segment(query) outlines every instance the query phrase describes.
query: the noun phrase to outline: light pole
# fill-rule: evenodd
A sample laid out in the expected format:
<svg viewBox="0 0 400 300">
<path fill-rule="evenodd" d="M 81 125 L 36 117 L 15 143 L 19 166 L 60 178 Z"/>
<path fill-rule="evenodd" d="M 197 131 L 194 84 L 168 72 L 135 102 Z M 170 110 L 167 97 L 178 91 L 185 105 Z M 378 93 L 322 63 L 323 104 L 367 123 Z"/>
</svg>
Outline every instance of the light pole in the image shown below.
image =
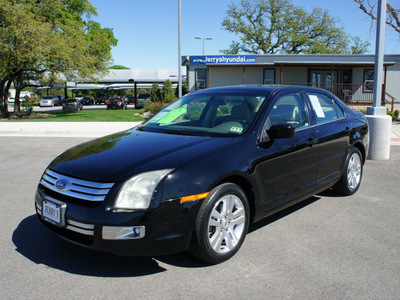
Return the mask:
<svg viewBox="0 0 400 300">
<path fill-rule="evenodd" d="M 179 75 L 178 82 L 178 97 L 181 98 L 182 96 L 182 85 L 181 58 L 181 0 L 178 0 L 178 77 Z"/>
<path fill-rule="evenodd" d="M 370 138 L 368 158 L 375 160 L 388 160 L 390 157 L 390 145 L 391 123 L 391 117 L 386 115 L 386 107 L 380 105 L 385 95 L 382 95 L 382 91 L 384 52 L 385 31 L 386 11 L 386 0 L 378 0 L 377 24 L 376 37 L 375 63 L 374 78 L 374 94 L 373 107 L 368 107 L 366 117 L 369 124 L 369 130 Z"/>
<path fill-rule="evenodd" d="M 212 38 L 210 37 L 195 37 L 195 39 L 198 39 L 202 40 L 202 54 L 205 55 L 205 40 L 212 40 Z"/>
</svg>

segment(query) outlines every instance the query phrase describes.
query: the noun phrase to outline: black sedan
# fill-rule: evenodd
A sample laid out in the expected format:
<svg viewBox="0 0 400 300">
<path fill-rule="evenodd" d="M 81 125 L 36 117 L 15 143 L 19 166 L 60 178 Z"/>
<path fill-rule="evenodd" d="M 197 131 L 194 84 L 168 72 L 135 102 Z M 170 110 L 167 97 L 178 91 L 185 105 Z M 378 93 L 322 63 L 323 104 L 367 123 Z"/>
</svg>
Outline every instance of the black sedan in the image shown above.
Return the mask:
<svg viewBox="0 0 400 300">
<path fill-rule="evenodd" d="M 368 149 L 368 126 L 365 118 L 361 113 L 353 111 L 326 90 L 303 87 L 265 87 L 229 87 L 204 90 L 192 93 L 176 101 L 136 128 L 94 140 L 68 150 L 56 158 L 45 171 L 39 183 L 35 199 L 36 212 L 42 224 L 63 238 L 89 248 L 125 255 L 153 256 L 189 250 L 193 255 L 209 263 L 220 263 L 232 257 L 242 245 L 250 224 L 279 211 L 324 190 L 331 188 L 344 195 L 351 195 L 357 191 L 361 182 L 363 167 Z"/>
<path fill-rule="evenodd" d="M 107 100 L 106 104 L 107 106 L 107 110 L 114 109 L 119 109 L 126 110 L 127 108 L 127 104 L 124 99 L 120 98 L 112 98 L 108 100 Z"/>
<path fill-rule="evenodd" d="M 83 106 L 79 99 L 73 98 L 69 98 L 63 102 L 63 106 L 62 107 L 63 111 L 81 111 L 83 110 Z"/>
<path fill-rule="evenodd" d="M 94 105 L 94 103 L 95 103 L 93 98 L 91 97 L 86 96 L 88 97 L 84 97 L 79 101 L 83 104 L 81 105 Z"/>
</svg>

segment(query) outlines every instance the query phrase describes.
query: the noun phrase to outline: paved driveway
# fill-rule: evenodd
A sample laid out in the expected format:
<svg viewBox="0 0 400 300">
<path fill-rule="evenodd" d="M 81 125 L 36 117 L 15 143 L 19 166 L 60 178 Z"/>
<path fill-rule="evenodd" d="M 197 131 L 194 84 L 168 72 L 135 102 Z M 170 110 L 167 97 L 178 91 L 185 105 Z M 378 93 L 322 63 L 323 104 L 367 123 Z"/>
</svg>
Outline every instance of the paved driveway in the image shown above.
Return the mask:
<svg viewBox="0 0 400 300">
<path fill-rule="evenodd" d="M 391 160 L 385 162 L 367 161 L 362 186 L 354 197 L 339 197 L 330 193 L 315 196 L 291 209 L 253 225 L 242 248 L 234 258 L 223 264 L 212 266 L 203 265 L 185 253 L 162 257 L 138 258 L 126 258 L 87 250 L 59 239 L 40 225 L 34 214 L 33 199 L 37 183 L 43 171 L 52 158 L 67 148 L 87 140 L 80 138 L 0 137 L 0 183 L 1 199 L 0 222 L 0 252 L 2 264 L 0 270 L 0 299 L 398 299 L 400 292 L 400 211 L 398 187 L 399 183 L 400 147 L 392 147 Z"/>
</svg>

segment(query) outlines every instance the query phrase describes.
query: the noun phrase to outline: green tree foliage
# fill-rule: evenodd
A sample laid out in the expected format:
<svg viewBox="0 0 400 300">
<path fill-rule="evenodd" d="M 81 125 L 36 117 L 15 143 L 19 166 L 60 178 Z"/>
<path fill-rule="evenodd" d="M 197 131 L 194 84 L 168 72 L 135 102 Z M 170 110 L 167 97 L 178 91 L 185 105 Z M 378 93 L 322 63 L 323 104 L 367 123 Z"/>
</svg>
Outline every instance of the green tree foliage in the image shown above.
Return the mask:
<svg viewBox="0 0 400 300">
<path fill-rule="evenodd" d="M 175 100 L 175 96 L 174 92 L 172 88 L 172 84 L 168 79 L 164 84 L 164 85 L 161 91 L 161 98 L 164 102 L 169 103 Z"/>
<path fill-rule="evenodd" d="M 42 79 L 44 73 L 61 74 L 68 80 L 75 78 L 93 78 L 95 74 L 101 74 L 106 71 L 111 59 L 111 49 L 117 42 L 110 28 L 101 28 L 99 23 L 92 21 L 89 17 L 96 14 L 96 10 L 88 0 L 64 0 L 60 1 L 38 0 L 0 0 L 0 58 L 0 98 L 3 109 L 3 113 L 7 114 L 7 85 L 12 81 L 17 91 L 14 108 L 16 113 L 20 113 L 19 102 L 19 92 L 22 88 Z"/>
<path fill-rule="evenodd" d="M 182 81 L 182 96 L 186 95 L 188 92 L 188 87 L 186 81 Z M 178 98 L 179 96 L 179 87 L 177 86 L 175 90 L 175 98 Z"/>
<path fill-rule="evenodd" d="M 344 32 L 342 27 L 338 26 L 338 19 L 331 17 L 328 12 L 318 8 L 314 8 L 312 12 L 308 13 L 305 9 L 296 6 L 289 0 L 240 0 L 238 5 L 234 4 L 229 5 L 225 18 L 222 23 L 224 29 L 239 36 L 239 41 L 233 41 L 229 48 L 221 51 L 226 54 L 236 54 L 240 52 L 258 54 L 277 54 L 275 53 L 298 54 L 302 53 L 309 54 L 315 54 L 319 53 L 328 54 L 340 54 L 356 52 L 357 54 L 364 53 L 368 47 L 368 43 L 363 42 L 358 38 L 356 38 L 358 43 L 353 46 L 349 46 L 352 39 Z"/>
<path fill-rule="evenodd" d="M 114 66 L 110 66 L 109 69 L 113 69 L 122 70 L 130 69 L 130 68 L 120 65 L 112 65 Z"/>
<path fill-rule="evenodd" d="M 161 90 L 159 88 L 158 83 L 153 83 L 149 93 L 151 101 L 155 102 L 160 101 L 161 97 Z"/>
</svg>

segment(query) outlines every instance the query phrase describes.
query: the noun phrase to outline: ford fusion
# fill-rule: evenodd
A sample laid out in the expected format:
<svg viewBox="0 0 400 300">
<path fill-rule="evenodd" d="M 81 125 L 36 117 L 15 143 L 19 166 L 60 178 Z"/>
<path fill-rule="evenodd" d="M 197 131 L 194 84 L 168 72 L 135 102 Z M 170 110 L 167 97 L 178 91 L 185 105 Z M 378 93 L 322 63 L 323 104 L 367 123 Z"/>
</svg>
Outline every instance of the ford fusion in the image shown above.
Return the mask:
<svg viewBox="0 0 400 300">
<path fill-rule="evenodd" d="M 351 110 L 331 93 L 318 88 L 265 86 L 255 87 L 243 86 L 218 88 L 197 91 L 174 102 L 137 127 L 81 144 L 66 151 L 52 161 L 41 178 L 35 198 L 36 211 L 41 223 L 59 236 L 82 246 L 121 255 L 152 256 L 188 251 L 198 258 L 209 263 L 220 263 L 232 257 L 242 245 L 250 224 L 331 187 L 343 195 L 351 195 L 357 191 L 361 183 L 363 167 L 368 149 L 368 126 L 363 114 Z"/>
</svg>

